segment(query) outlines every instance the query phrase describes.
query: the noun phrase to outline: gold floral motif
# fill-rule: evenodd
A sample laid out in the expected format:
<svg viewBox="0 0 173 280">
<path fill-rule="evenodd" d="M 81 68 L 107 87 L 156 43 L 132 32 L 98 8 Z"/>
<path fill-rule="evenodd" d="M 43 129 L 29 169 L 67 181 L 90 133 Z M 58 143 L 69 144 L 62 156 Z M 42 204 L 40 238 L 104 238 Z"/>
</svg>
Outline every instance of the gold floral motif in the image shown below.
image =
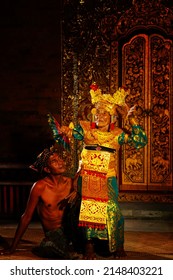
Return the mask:
<svg viewBox="0 0 173 280">
<path fill-rule="evenodd" d="M 83 166 L 84 169 L 89 170 L 106 173 L 108 172 L 109 165 L 110 159 L 110 153 L 108 152 L 104 152 L 104 153 L 100 151 L 92 151 L 84 149 L 83 150 L 81 154 L 81 155 Z"/>
<path fill-rule="evenodd" d="M 79 220 L 80 224 L 81 222 L 87 225 L 88 224 L 97 224 L 106 225 L 106 220 L 107 206 L 107 202 L 103 202 L 95 200 L 88 199 L 86 200 L 82 200 L 81 204 Z"/>
</svg>

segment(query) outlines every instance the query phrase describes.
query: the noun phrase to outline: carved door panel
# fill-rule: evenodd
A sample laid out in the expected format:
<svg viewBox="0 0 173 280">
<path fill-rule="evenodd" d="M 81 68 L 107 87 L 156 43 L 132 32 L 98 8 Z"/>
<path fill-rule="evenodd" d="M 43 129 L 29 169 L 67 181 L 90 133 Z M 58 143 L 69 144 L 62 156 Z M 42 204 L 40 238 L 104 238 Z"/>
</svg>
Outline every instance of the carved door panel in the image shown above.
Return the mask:
<svg viewBox="0 0 173 280">
<path fill-rule="evenodd" d="M 122 161 L 120 173 L 121 174 L 120 185 L 120 190 L 152 190 L 156 191 L 173 190 L 172 183 L 172 160 L 173 156 L 172 141 L 173 137 L 172 130 L 173 119 L 172 118 L 172 107 L 173 99 L 172 95 L 173 89 L 172 79 L 173 65 L 173 45 L 172 41 L 157 34 L 153 34 L 149 36 L 145 34 L 141 34 L 135 36 L 122 46 L 122 84 L 131 89 L 130 95 L 126 101 L 130 107 L 137 103 L 136 114 L 140 124 L 146 131 L 148 138 L 148 143 L 146 147 L 137 151 L 127 145 L 123 147 L 121 155 Z"/>
</svg>

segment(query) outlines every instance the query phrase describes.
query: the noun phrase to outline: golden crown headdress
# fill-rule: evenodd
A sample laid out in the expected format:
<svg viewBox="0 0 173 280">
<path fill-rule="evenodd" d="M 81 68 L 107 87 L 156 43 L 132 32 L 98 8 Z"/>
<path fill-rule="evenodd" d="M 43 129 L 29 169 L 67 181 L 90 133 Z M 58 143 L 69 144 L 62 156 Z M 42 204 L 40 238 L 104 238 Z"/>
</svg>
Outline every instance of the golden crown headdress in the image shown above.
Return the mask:
<svg viewBox="0 0 173 280">
<path fill-rule="evenodd" d="M 129 94 L 129 90 L 125 90 L 123 87 L 118 89 L 113 95 L 109 94 L 102 94 L 101 88 L 100 90 L 98 86 L 95 82 L 90 86 L 90 90 L 91 100 L 92 104 L 96 106 L 99 104 L 100 104 L 106 109 L 104 110 L 108 111 L 112 116 L 115 112 L 116 105 L 120 106 L 124 106 L 126 105 L 125 100 L 126 96 Z"/>
</svg>

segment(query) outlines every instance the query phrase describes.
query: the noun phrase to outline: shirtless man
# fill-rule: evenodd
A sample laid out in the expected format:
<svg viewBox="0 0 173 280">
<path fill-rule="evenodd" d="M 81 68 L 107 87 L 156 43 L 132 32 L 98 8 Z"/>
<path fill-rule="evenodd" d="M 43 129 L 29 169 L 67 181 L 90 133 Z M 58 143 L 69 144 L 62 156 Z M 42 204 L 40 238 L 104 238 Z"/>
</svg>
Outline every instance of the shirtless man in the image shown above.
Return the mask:
<svg viewBox="0 0 173 280">
<path fill-rule="evenodd" d="M 71 203 L 76 196 L 76 192 L 72 188 L 72 179 L 63 175 L 66 170 L 64 161 L 57 153 L 50 149 L 45 149 L 37 158 L 36 162 L 30 167 L 37 171 L 41 174 L 45 173 L 45 177 L 39 180 L 32 186 L 27 204 L 26 209 L 20 220 L 12 243 L 9 249 L 6 253 L 12 254 L 15 250 L 18 244 L 26 230 L 32 218 L 35 209 L 37 209 L 45 235 L 45 237 L 39 246 L 33 249 L 33 253 L 43 257 L 52 258 L 58 258 L 67 259 L 69 258 L 68 245 L 66 238 L 64 234 L 64 230 L 62 225 L 63 221 L 64 208 L 61 202 Z"/>
</svg>

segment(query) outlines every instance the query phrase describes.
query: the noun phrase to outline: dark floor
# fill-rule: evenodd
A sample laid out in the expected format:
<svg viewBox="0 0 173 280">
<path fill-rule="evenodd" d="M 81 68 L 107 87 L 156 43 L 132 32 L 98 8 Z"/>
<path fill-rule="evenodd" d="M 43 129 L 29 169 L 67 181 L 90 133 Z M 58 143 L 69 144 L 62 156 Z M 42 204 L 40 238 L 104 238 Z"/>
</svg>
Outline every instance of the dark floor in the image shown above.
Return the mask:
<svg viewBox="0 0 173 280">
<path fill-rule="evenodd" d="M 127 256 L 121 259 L 132 260 L 173 260 L 173 205 L 159 204 L 147 204 L 139 203 L 134 204 L 128 203 L 123 203 L 121 206 L 122 212 L 125 218 L 125 249 Z M 0 260 L 17 260 L 42 259 L 37 257 L 31 253 L 31 248 L 39 243 L 43 237 L 43 232 L 39 222 L 32 222 L 24 235 L 16 251 L 13 255 L 4 255 L 0 256 Z M 14 235 L 18 223 L 13 222 L 1 221 L 0 226 L 0 236 L 5 239 L 10 243 Z M 98 254 L 98 259 L 115 259 L 111 256 L 105 256 Z M 0 249 L 2 249 L 2 242 L 0 242 Z"/>
<path fill-rule="evenodd" d="M 156 260 L 173 260 L 173 222 L 168 220 L 153 220 L 127 219 L 125 222 L 125 249 L 127 256 L 121 259 L 133 260 L 135 259 Z M 31 223 L 29 227 L 23 237 L 16 251 L 13 255 L 6 255 L 0 256 L 0 259 L 8 260 L 35 259 L 42 259 L 37 257 L 31 253 L 31 248 L 39 243 L 43 237 L 42 229 L 39 223 Z M 0 226 L 0 235 L 4 238 L 10 243 L 14 235 L 17 224 L 12 223 L 10 224 L 5 224 Z M 104 256 L 98 255 L 98 259 L 113 259 L 112 256 Z"/>
</svg>

